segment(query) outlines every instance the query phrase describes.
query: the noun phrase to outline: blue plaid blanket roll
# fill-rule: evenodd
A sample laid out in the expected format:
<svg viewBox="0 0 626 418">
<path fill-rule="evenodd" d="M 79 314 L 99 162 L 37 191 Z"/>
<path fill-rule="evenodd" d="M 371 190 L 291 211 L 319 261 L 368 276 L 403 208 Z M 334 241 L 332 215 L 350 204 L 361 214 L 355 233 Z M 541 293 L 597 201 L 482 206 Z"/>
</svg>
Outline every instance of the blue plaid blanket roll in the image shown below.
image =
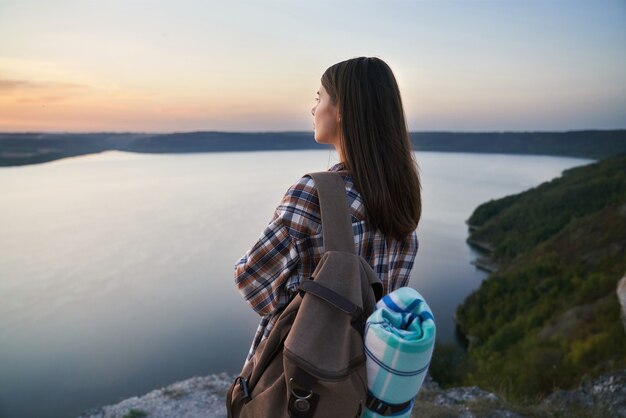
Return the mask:
<svg viewBox="0 0 626 418">
<path fill-rule="evenodd" d="M 417 394 L 424 380 L 432 355 L 435 339 L 435 322 L 431 311 L 421 294 L 410 287 L 401 287 L 383 297 L 376 305 L 376 309 L 367 320 L 364 337 L 364 350 L 366 354 L 366 365 L 368 384 L 368 401 L 362 417 L 375 418 L 390 416 L 403 418 L 409 417 Z"/>
</svg>

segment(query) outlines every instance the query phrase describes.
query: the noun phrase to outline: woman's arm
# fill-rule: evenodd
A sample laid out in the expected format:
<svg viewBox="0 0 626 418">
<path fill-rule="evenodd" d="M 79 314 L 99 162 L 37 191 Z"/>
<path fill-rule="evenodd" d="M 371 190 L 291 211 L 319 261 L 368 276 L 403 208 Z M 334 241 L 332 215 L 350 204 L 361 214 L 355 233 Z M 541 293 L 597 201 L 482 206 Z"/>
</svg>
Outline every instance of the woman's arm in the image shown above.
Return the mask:
<svg viewBox="0 0 626 418">
<path fill-rule="evenodd" d="M 310 227 L 319 221 L 319 203 L 312 179 L 308 177 L 303 177 L 288 189 L 277 208 L 272 219 L 252 248 L 235 264 L 235 281 L 238 289 L 255 311 L 263 316 L 272 314 L 290 301 L 292 294 L 287 289 L 295 286 L 298 277 L 291 277 L 297 275 L 300 259 L 296 243 L 297 240 L 304 237 L 309 233 Z"/>
<path fill-rule="evenodd" d="M 295 269 L 298 261 L 298 256 L 295 246 L 292 242 L 287 229 L 278 212 L 253 246 L 238 262 L 235 267 L 235 279 L 238 289 L 256 312 L 263 316 L 271 314 L 281 306 L 288 302 L 284 289 L 286 281 Z"/>
</svg>

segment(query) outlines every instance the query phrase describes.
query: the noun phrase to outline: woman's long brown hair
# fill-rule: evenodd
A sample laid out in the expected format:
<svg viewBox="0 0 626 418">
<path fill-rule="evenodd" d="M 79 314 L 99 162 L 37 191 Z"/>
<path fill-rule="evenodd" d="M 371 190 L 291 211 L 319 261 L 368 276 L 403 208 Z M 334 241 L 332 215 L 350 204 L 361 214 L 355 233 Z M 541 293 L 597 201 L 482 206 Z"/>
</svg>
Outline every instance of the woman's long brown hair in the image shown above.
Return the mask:
<svg viewBox="0 0 626 418">
<path fill-rule="evenodd" d="M 421 215 L 421 188 L 417 165 L 413 154 L 399 89 L 393 72 L 385 62 L 378 58 L 359 57 L 340 62 L 328 68 L 322 76 L 321 82 L 334 104 L 338 106 L 341 117 L 341 140 L 339 145 L 346 169 L 351 172 L 355 185 L 365 203 L 368 225 L 388 237 L 403 240 L 417 228 Z"/>
</svg>

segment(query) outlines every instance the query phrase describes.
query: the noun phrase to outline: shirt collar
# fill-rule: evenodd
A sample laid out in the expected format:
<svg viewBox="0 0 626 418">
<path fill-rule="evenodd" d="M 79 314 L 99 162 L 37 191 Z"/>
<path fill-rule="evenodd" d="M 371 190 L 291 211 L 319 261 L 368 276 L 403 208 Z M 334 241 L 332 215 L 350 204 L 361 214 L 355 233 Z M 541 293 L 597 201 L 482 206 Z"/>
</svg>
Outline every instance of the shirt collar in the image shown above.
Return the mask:
<svg viewBox="0 0 626 418">
<path fill-rule="evenodd" d="M 339 162 L 328 169 L 328 171 L 339 171 L 344 170 L 344 164 L 343 162 Z"/>
</svg>

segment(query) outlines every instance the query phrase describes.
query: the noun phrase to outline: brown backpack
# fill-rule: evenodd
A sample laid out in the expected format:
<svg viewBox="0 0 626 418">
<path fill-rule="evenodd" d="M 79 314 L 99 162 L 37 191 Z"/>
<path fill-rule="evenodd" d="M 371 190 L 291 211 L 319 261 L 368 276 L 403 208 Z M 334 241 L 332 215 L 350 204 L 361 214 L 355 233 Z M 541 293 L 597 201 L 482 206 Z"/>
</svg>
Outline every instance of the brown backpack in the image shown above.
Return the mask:
<svg viewBox="0 0 626 418">
<path fill-rule="evenodd" d="M 343 180 L 338 172 L 308 173 L 314 180 L 317 188 L 321 210 L 324 253 L 311 278 L 302 280 L 298 293 L 291 302 L 276 313 L 279 317 L 266 340 L 262 341 L 228 391 L 226 405 L 229 418 L 336 417 L 360 417 L 367 399 L 367 380 L 363 347 L 363 335 L 365 322 L 383 293 L 382 283 L 366 260 L 356 254 L 350 214 Z"/>
</svg>

